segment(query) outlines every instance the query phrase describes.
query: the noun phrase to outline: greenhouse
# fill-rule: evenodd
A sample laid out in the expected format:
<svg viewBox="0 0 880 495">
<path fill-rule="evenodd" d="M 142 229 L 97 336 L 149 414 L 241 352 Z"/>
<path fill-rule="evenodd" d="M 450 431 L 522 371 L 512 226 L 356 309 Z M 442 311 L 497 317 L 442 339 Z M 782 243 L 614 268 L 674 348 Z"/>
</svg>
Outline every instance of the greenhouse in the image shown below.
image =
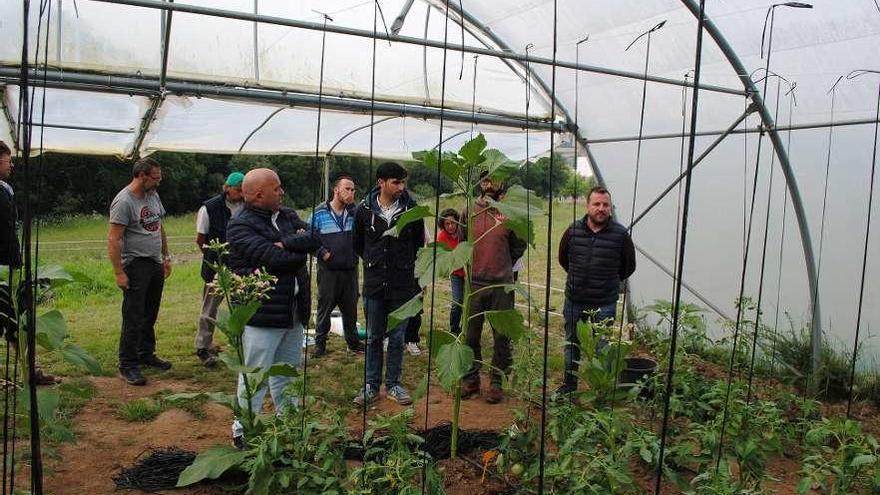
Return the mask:
<svg viewBox="0 0 880 495">
<path fill-rule="evenodd" d="M 699 0 L 586 1 L 582 0 L 302 0 L 5 0 L 0 3 L 0 140 L 11 148 L 23 265 L 6 271 L 0 289 L 0 322 L 4 330 L 4 493 L 109 493 L 118 489 L 191 493 L 562 493 L 825 494 L 880 493 L 880 347 L 872 330 L 880 327 L 880 265 L 874 200 L 880 102 L 880 3 L 874 0 L 792 2 Z M 397 277 L 417 280 L 419 292 L 389 310 L 387 355 L 392 355 L 399 326 L 421 321 L 421 352 L 404 355 L 402 384 L 412 395 L 412 405 L 393 400 L 351 402 L 356 393 L 366 396 L 370 353 L 353 353 L 332 336 L 329 355 L 312 358 L 316 321 L 306 322 L 300 362 L 255 369 L 242 358 L 242 330 L 262 302 L 243 302 L 218 272 L 217 291 L 226 297 L 215 338 L 223 348 L 217 368 L 200 367 L 191 345 L 204 294 L 192 214 L 209 196 L 192 184 L 211 184 L 215 195 L 229 172 L 271 167 L 305 221 L 333 196 L 340 172 L 357 182 L 357 201 L 368 194 L 389 161 L 409 169 L 413 207 L 379 238 L 395 244 L 422 223 L 426 243 Z M 76 203 L 87 216 L 60 221 L 43 215 L 45 203 L 68 204 L 71 197 L 44 193 L 57 167 L 116 164 L 85 173 L 96 187 L 123 188 L 136 159 L 158 160 L 166 177 L 161 198 L 196 197 L 162 220 L 174 261 L 157 322 L 158 354 L 169 357 L 173 371 L 147 374 L 147 387 L 131 387 L 115 377 L 121 299 L 107 255 L 107 198 L 101 210 Z M 622 274 L 610 321 L 583 317 L 572 343 L 565 330 L 578 274 L 564 244 L 588 219 L 592 185 L 606 188 L 621 235 L 632 241 L 634 272 Z M 473 236 L 479 204 L 490 204 L 498 225 L 526 245 L 515 278 L 492 282 L 516 304 L 474 312 L 482 286 L 474 283 L 474 260 L 484 235 Z M 298 400 L 280 414 L 252 410 L 234 397 L 237 377 L 255 387 L 277 376 L 291 377 Z M 462 213 L 460 249 L 435 243 L 449 208 Z M 450 323 L 457 304 L 465 325 L 486 318 L 481 347 Z M 562 394 L 570 354 L 577 347 L 580 387 Z M 366 257 L 362 258 L 357 322 L 366 326 Z M 312 249 L 307 272 L 315 311 L 320 261 Z M 505 193 L 482 203 L 484 182 L 505 183 Z M 39 365 L 63 379 L 58 385 L 36 386 Z M 245 424 L 244 445 L 228 441 L 233 417 Z M 511 344 L 511 363 L 497 367 L 502 339 Z M 454 271 L 466 273 L 462 299 L 455 300 Z"/>
</svg>

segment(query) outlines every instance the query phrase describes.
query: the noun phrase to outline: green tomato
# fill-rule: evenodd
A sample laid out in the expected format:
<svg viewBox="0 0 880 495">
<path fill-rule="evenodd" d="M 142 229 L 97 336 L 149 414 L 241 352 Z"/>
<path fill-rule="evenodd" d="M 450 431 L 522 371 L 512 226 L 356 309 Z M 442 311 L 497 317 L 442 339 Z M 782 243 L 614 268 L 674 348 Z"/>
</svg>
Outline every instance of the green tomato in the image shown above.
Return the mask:
<svg viewBox="0 0 880 495">
<path fill-rule="evenodd" d="M 524 467 L 521 463 L 517 463 L 513 465 L 512 465 L 510 469 L 511 474 L 515 476 L 521 476 L 524 471 Z"/>
</svg>

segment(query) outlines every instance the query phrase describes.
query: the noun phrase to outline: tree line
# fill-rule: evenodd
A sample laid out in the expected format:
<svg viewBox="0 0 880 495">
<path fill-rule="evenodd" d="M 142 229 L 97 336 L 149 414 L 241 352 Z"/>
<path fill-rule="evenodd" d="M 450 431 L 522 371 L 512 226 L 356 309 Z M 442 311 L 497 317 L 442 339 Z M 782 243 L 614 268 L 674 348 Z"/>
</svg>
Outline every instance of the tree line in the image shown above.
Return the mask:
<svg viewBox="0 0 880 495">
<path fill-rule="evenodd" d="M 271 156 L 202 154 L 160 152 L 150 155 L 162 165 L 163 180 L 159 192 L 167 212 L 173 215 L 195 211 L 204 200 L 218 193 L 227 175 L 234 170 L 245 171 L 260 167 L 272 168 L 278 172 L 285 191 L 284 204 L 297 208 L 307 208 L 323 199 L 321 180 L 324 162 L 309 156 L 275 155 Z M 43 218 L 57 219 L 80 214 L 106 214 L 113 197 L 131 180 L 131 161 L 113 157 L 59 154 L 47 154 L 31 159 L 31 173 L 27 175 L 21 166 L 17 168 L 11 179 L 20 208 L 25 198 L 24 191 L 29 190 L 34 213 Z M 330 177 L 343 172 L 353 176 L 358 185 L 358 198 L 375 183 L 370 179 L 371 171 L 382 161 L 364 157 L 334 156 L 330 158 Z M 440 194 L 452 192 L 452 183 L 441 176 L 438 187 L 436 172 L 417 162 L 406 162 L 410 174 L 407 186 L 417 198 L 432 197 L 438 190 Z M 553 197 L 580 197 L 592 184 L 592 180 L 576 175 L 563 158 L 556 156 L 553 168 Z M 532 190 L 539 197 L 546 198 L 551 190 L 547 181 L 550 157 L 543 157 L 522 167 L 509 181 Z M 26 176 L 31 178 L 30 185 L 24 183 Z"/>
</svg>

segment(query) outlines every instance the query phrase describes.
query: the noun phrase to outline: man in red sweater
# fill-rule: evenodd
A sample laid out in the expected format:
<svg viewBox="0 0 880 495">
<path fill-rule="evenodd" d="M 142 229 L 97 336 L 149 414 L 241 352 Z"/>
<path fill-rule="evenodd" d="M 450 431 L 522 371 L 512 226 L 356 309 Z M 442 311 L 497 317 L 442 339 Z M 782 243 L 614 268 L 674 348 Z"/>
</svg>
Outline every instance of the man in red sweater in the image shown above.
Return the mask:
<svg viewBox="0 0 880 495">
<path fill-rule="evenodd" d="M 514 309 L 514 294 L 503 287 L 488 287 L 513 282 L 513 263 L 525 253 L 526 242 L 520 239 L 504 224 L 505 218 L 501 212 L 490 206 L 489 198 L 498 201 L 504 194 L 504 184 L 493 180 L 484 172 L 480 181 L 481 196 L 474 202 L 473 239 L 479 239 L 474 246 L 472 264 L 470 305 L 467 323 L 466 343 L 474 352 L 474 364 L 464 379 L 462 386 L 462 398 L 468 398 L 480 393 L 480 380 L 479 371 L 483 360 L 480 343 L 485 311 Z M 492 405 L 503 401 L 502 376 L 509 372 L 512 362 L 512 346 L 509 338 L 493 328 L 494 347 L 490 373 L 491 385 L 484 399 Z M 462 218 L 467 219 L 467 212 Z"/>
</svg>

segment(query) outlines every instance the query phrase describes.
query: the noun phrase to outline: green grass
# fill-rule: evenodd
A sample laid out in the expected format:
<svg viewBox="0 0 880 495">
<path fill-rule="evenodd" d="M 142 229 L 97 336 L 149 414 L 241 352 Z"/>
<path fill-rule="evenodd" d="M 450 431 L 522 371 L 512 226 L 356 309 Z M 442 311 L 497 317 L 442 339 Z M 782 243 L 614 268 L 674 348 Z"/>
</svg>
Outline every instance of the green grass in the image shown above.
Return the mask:
<svg viewBox="0 0 880 495">
<path fill-rule="evenodd" d="M 165 410 L 165 406 L 161 402 L 148 398 L 137 398 L 120 405 L 117 411 L 117 415 L 122 419 L 129 422 L 149 422 L 153 420 L 157 417 Z"/>
<path fill-rule="evenodd" d="M 58 264 L 69 270 L 85 273 L 94 280 L 89 284 L 72 284 L 56 289 L 43 307 L 58 309 L 65 315 L 72 341 L 81 346 L 98 359 L 108 376 L 116 373 L 119 332 L 121 321 L 121 292 L 115 287 L 113 273 L 106 256 L 106 216 L 76 217 L 58 225 L 42 225 L 39 234 L 40 243 L 39 259 L 42 264 Z M 172 276 L 166 281 L 157 329 L 158 355 L 173 362 L 173 369 L 160 376 L 189 381 L 196 390 L 231 392 L 234 388 L 235 377 L 222 366 L 211 369 L 203 368 L 194 354 L 194 340 L 203 282 L 199 276 L 200 258 L 194 242 L 195 214 L 166 218 L 165 227 L 171 242 L 171 251 L 175 258 Z M 309 384 L 311 393 L 341 408 L 349 408 L 363 377 L 363 360 L 345 353 L 343 339 L 330 338 L 330 355 L 319 360 L 309 359 Z M 556 249 L 563 230 L 571 221 L 571 204 L 556 203 L 551 243 L 548 247 L 546 216 L 536 219 L 536 245 L 529 250 L 528 267 L 520 276 L 520 281 L 529 285 L 532 299 L 538 307 L 544 307 L 544 283 L 549 252 L 551 285 L 559 289 L 564 287 L 565 274 L 556 260 Z M 551 382 L 561 374 L 562 316 L 550 314 L 550 358 Z M 415 390 L 427 371 L 427 351 L 418 357 L 406 356 L 404 362 L 404 384 Z M 449 283 L 439 280 L 432 322 L 436 328 L 448 328 Z M 68 377 L 82 376 L 83 372 L 62 361 L 56 355 L 39 355 L 42 365 L 53 373 Z M 535 333 L 529 345 L 542 346 L 544 311 L 532 311 L 531 318 Z M 561 312 L 563 293 L 552 289 L 550 296 L 550 311 Z M 429 292 L 422 326 L 423 350 L 431 316 Z M 484 357 L 491 357 L 491 334 L 487 326 L 484 336 Z M 517 303 L 525 316 L 527 307 L 524 300 L 518 297 Z M 214 339 L 225 346 L 225 338 L 217 331 Z M 444 199 L 440 207 L 461 206 Z M 147 379 L 158 376 L 155 371 L 147 370 Z M 433 208 L 433 200 L 424 202 Z"/>
</svg>

